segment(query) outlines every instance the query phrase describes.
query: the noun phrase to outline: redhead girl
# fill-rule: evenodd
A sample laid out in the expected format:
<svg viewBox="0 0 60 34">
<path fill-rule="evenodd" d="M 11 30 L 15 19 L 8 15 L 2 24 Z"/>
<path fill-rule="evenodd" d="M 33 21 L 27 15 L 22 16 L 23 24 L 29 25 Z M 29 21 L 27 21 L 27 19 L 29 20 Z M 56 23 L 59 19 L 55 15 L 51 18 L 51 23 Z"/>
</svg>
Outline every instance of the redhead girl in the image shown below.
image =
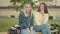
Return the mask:
<svg viewBox="0 0 60 34">
<path fill-rule="evenodd" d="M 47 7 L 45 3 L 41 3 L 38 8 L 38 11 L 34 13 L 35 23 L 35 28 L 33 28 L 37 31 L 41 31 L 42 33 L 43 34 L 51 34 L 50 29 L 47 23 L 48 21 L 48 16 L 49 18 L 48 11 Z"/>
</svg>

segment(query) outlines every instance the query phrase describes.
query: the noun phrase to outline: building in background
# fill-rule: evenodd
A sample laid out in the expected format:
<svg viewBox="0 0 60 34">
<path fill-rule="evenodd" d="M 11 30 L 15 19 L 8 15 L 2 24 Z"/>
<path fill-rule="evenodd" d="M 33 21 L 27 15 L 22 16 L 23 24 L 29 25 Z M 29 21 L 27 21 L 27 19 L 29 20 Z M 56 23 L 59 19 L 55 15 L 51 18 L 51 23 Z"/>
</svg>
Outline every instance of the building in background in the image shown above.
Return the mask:
<svg viewBox="0 0 60 34">
<path fill-rule="evenodd" d="M 11 2 L 10 4 L 10 0 L 0 0 L 0 17 L 13 17 L 18 18 L 20 12 L 19 11 L 17 12 L 15 8 L 17 8 L 13 6 Z M 41 0 L 37 2 L 36 5 L 39 5 L 39 3 L 44 2 L 50 7 L 48 7 L 49 11 L 49 15 L 53 17 L 54 21 L 56 19 L 57 20 L 58 19 L 59 21 L 60 17 L 60 0 Z M 33 0 L 36 1 L 38 0 Z"/>
</svg>

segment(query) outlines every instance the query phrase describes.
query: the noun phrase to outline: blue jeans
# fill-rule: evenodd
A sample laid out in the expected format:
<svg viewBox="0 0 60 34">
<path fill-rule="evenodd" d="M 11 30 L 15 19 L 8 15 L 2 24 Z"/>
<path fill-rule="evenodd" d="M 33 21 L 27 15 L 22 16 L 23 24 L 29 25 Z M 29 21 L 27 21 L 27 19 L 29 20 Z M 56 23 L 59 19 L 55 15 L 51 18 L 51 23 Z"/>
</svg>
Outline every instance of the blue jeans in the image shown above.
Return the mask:
<svg viewBox="0 0 60 34">
<path fill-rule="evenodd" d="M 39 32 L 40 30 L 42 33 L 43 34 L 51 34 L 49 26 L 47 24 L 43 24 L 39 26 L 36 26 L 34 27 L 35 31 Z"/>
<path fill-rule="evenodd" d="M 26 30 L 28 29 L 22 29 L 21 32 L 21 34 L 31 34 Z M 33 34 L 37 34 L 36 33 L 33 29 Z"/>
</svg>

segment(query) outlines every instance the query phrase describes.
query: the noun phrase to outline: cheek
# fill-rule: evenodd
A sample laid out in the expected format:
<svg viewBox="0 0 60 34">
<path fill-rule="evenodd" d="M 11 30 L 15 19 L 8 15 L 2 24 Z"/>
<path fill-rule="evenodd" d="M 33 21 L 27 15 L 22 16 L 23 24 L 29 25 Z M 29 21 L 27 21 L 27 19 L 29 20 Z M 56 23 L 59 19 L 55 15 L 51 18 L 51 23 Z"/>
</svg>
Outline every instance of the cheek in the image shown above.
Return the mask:
<svg viewBox="0 0 60 34">
<path fill-rule="evenodd" d="M 44 13 L 44 11 L 40 11 L 43 13 Z"/>
<path fill-rule="evenodd" d="M 30 8 L 26 8 L 26 11 L 30 11 L 32 9 Z"/>
<path fill-rule="evenodd" d="M 27 8 L 27 10 L 31 10 L 31 8 Z"/>
<path fill-rule="evenodd" d="M 28 8 L 25 9 L 28 10 Z"/>
<path fill-rule="evenodd" d="M 39 8 L 41 9 L 41 10 L 45 8 L 43 6 Z"/>
</svg>

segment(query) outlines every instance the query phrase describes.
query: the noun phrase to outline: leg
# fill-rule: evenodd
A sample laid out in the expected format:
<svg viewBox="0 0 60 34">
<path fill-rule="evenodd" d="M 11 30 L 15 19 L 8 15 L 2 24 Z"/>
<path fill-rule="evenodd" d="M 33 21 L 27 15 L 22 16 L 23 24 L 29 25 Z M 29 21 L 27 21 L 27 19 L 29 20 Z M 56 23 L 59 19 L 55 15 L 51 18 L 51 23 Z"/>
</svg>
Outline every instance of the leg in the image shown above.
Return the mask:
<svg viewBox="0 0 60 34">
<path fill-rule="evenodd" d="M 51 34 L 49 26 L 46 24 L 45 23 L 45 27 L 46 29 L 48 34 Z"/>
<path fill-rule="evenodd" d="M 47 33 L 46 29 L 42 29 L 42 34 L 47 34 Z"/>
<path fill-rule="evenodd" d="M 42 33 L 45 34 L 51 34 L 49 26 L 47 24 L 43 24 L 42 27 Z"/>
<path fill-rule="evenodd" d="M 33 34 L 36 34 L 35 30 L 33 30 Z"/>
<path fill-rule="evenodd" d="M 24 30 L 21 30 L 21 34 L 29 34 L 29 33 L 26 29 L 22 29 Z"/>
<path fill-rule="evenodd" d="M 21 30 L 21 34 L 29 34 L 29 33 L 26 29 L 22 29 L 24 30 Z M 36 33 L 33 29 L 33 34 L 37 34 Z"/>
<path fill-rule="evenodd" d="M 41 28 L 40 26 L 35 26 L 34 29 L 36 32 L 40 32 Z"/>
<path fill-rule="evenodd" d="M 47 32 L 48 34 L 52 34 L 51 33 L 49 26 L 48 25 L 46 26 Z"/>
</svg>

